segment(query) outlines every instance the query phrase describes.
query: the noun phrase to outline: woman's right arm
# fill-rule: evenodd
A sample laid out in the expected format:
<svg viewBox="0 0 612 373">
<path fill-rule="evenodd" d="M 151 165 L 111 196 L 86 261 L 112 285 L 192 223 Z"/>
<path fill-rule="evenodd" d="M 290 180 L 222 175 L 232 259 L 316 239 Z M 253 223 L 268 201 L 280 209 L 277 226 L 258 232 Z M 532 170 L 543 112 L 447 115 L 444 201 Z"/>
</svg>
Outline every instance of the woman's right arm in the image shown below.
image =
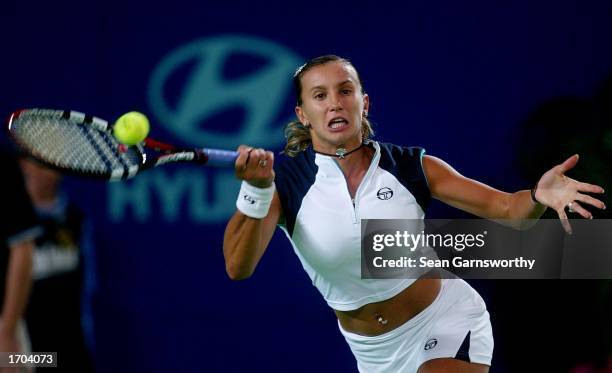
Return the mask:
<svg viewBox="0 0 612 373">
<path fill-rule="evenodd" d="M 227 275 L 233 280 L 246 279 L 252 275 L 273 235 L 282 213 L 280 201 L 278 194 L 274 192 L 269 210 L 266 216 L 260 219 L 247 216 L 238 209 L 227 224 L 224 236 L 223 250 Z M 236 161 L 236 176 L 242 180 L 257 188 L 265 188 L 271 186 L 274 180 L 273 164 L 274 160 L 273 153 L 267 152 L 262 149 L 255 149 L 245 146 L 238 147 L 239 156 Z M 262 167 L 262 162 L 266 163 Z"/>
</svg>

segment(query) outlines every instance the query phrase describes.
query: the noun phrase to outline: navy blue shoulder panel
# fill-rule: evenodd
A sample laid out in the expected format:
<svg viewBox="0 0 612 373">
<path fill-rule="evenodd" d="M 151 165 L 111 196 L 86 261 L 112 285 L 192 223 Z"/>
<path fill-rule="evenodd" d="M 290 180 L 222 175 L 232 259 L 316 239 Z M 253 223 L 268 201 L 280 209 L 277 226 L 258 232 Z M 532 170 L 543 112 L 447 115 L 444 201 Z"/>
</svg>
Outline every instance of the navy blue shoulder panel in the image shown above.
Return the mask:
<svg viewBox="0 0 612 373">
<path fill-rule="evenodd" d="M 280 156 L 274 166 L 275 172 L 275 181 L 276 189 L 280 198 L 285 224 L 290 236 L 292 236 L 297 214 L 300 208 L 303 199 L 310 188 L 314 184 L 318 168 L 315 162 L 315 152 L 309 147 L 294 157 Z"/>
<path fill-rule="evenodd" d="M 379 164 L 380 167 L 395 176 L 401 183 L 405 187 L 412 193 L 423 210 L 426 211 L 431 201 L 431 195 L 423 169 L 422 164 L 422 157 L 425 153 L 425 149 L 420 147 L 402 147 L 388 143 L 379 143 L 381 154 Z"/>
</svg>

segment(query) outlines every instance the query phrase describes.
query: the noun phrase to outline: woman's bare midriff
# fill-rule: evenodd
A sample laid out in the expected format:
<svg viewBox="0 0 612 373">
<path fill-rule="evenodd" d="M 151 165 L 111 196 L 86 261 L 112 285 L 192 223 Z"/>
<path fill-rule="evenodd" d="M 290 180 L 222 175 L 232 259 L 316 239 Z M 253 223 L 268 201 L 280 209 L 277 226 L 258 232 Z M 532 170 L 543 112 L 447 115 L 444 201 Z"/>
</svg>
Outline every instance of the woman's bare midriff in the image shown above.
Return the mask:
<svg viewBox="0 0 612 373">
<path fill-rule="evenodd" d="M 381 302 L 367 304 L 357 310 L 347 311 L 335 311 L 341 325 L 344 330 L 357 334 L 371 336 L 379 335 L 390 331 L 403 324 L 418 314 L 430 305 L 436 299 L 441 287 L 441 280 L 438 278 L 420 278 L 396 296 Z"/>
</svg>

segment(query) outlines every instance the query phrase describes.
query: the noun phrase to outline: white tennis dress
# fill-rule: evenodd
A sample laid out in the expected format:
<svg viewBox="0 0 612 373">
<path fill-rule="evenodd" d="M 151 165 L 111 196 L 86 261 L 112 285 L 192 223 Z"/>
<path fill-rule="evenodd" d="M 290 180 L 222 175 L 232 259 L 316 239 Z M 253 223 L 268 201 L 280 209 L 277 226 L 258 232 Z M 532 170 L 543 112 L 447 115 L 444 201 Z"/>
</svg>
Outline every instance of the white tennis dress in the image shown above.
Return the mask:
<svg viewBox="0 0 612 373">
<path fill-rule="evenodd" d="M 375 149 L 374 157 L 353 199 L 349 193 L 346 180 L 335 158 L 314 152 L 311 147 L 292 158 L 280 159 L 275 166 L 276 176 L 275 182 L 284 214 L 284 221 L 281 225 L 307 273 L 330 307 L 340 311 L 354 310 L 370 303 L 383 301 L 397 295 L 413 283 L 418 276 L 398 279 L 361 279 L 361 219 L 423 219 L 431 197 L 422 166 L 423 149 L 418 147 L 404 147 L 371 141 L 368 145 Z M 354 334 L 340 329 L 356 358 L 360 372 L 415 372 L 423 362 L 435 358 L 448 357 L 490 365 L 493 347 L 493 341 L 489 316 L 482 298 L 462 279 L 443 280 L 442 289 L 434 302 L 422 312 L 401 326 L 385 334 L 371 337 Z"/>
</svg>

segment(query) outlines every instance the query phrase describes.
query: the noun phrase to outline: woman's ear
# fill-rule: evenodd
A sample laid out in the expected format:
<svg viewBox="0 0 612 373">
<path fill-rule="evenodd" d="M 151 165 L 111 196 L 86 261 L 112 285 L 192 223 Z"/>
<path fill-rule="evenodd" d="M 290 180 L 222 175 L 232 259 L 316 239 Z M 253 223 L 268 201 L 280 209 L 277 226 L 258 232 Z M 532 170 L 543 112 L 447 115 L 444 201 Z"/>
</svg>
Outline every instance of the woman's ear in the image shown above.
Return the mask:
<svg viewBox="0 0 612 373">
<path fill-rule="evenodd" d="M 296 106 L 295 109 L 296 116 L 297 116 L 299 121 L 306 127 L 308 127 L 309 124 L 307 119 L 301 107 L 300 106 Z"/>
</svg>

